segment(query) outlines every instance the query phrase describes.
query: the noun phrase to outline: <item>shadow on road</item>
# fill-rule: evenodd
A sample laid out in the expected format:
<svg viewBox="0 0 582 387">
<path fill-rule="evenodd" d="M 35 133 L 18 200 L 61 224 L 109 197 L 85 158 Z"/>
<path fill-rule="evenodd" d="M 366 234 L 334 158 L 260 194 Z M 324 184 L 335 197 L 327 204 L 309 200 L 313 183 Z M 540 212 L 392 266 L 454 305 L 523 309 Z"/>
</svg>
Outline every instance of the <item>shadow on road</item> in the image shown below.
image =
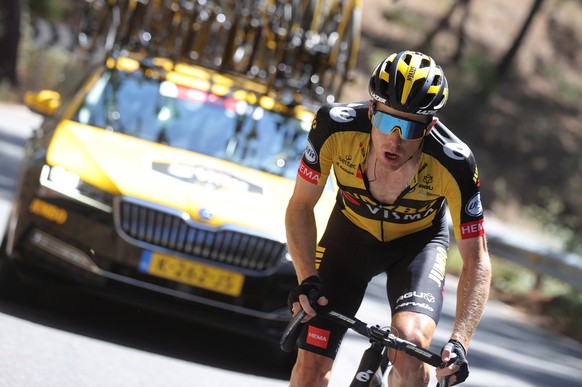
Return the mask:
<svg viewBox="0 0 582 387">
<path fill-rule="evenodd" d="M 0 312 L 38 324 L 103 341 L 173 358 L 222 369 L 276 379 L 289 380 L 290 362 L 274 343 L 264 342 L 248 337 L 183 320 L 170 318 L 166 316 L 87 294 L 66 292 L 54 289 L 45 291 L 38 301 L 30 304 L 14 303 L 0 298 Z"/>
</svg>

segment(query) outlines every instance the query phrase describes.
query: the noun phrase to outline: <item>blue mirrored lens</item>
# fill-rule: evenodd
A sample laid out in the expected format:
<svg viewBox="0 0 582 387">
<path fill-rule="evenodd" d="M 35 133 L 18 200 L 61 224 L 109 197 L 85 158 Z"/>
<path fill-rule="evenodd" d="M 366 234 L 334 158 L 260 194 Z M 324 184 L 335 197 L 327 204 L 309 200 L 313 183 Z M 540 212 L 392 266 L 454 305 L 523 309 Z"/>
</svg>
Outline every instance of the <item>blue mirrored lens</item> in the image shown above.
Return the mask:
<svg viewBox="0 0 582 387">
<path fill-rule="evenodd" d="M 402 139 L 407 140 L 418 139 L 423 137 L 427 128 L 427 124 L 400 118 L 375 110 L 372 119 L 373 125 L 384 134 L 389 134 L 394 130 L 398 130 Z"/>
</svg>

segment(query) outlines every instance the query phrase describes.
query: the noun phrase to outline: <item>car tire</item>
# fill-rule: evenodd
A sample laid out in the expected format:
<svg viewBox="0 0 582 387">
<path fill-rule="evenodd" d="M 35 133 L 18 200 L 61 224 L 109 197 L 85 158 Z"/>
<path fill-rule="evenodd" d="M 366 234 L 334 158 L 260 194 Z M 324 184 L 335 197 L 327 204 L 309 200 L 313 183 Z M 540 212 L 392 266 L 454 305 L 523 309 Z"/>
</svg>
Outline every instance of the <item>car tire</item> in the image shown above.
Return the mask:
<svg viewBox="0 0 582 387">
<path fill-rule="evenodd" d="M 14 264 L 9 257 L 6 251 L 7 239 L 7 235 L 5 232 L 0 247 L 0 298 L 11 301 L 30 303 L 35 301 L 38 297 L 38 289 L 23 282 L 19 275 L 15 269 Z"/>
</svg>

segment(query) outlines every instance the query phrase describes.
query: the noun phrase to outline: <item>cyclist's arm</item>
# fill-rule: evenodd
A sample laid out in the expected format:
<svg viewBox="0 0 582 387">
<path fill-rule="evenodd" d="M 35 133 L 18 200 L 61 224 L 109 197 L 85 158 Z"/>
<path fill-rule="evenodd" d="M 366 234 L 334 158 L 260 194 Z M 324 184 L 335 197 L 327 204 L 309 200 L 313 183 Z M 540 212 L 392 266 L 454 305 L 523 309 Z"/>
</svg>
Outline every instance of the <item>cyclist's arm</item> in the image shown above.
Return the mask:
<svg viewBox="0 0 582 387">
<path fill-rule="evenodd" d="M 315 257 L 317 233 L 314 208 L 322 194 L 325 186 L 320 186 L 310 183 L 298 176 L 296 180 L 294 191 L 287 207 L 285 220 L 287 241 L 289 252 L 292 258 L 299 284 L 306 278 L 317 274 L 315 267 Z"/>
<path fill-rule="evenodd" d="M 314 208 L 322 193 L 325 186 L 320 186 L 310 183 L 298 176 L 296 180 L 294 191 L 287 208 L 285 221 L 286 225 L 286 233 L 289 252 L 292 258 L 299 283 L 311 276 L 317 275 L 315 264 L 315 255 L 317 239 L 317 233 Z M 308 314 L 308 319 L 316 314 L 305 295 L 300 295 L 299 300 L 302 309 Z M 319 305 L 326 305 L 328 300 L 323 297 L 318 300 Z M 292 312 L 297 313 L 295 305 Z"/>
<path fill-rule="evenodd" d="M 489 293 L 491 277 L 491 265 L 486 243 L 485 234 L 477 237 L 457 241 L 463 264 L 458 286 L 457 295 L 456 315 L 455 322 L 451 338 L 458 341 L 467 349 L 482 315 Z"/>
<path fill-rule="evenodd" d="M 491 266 L 486 244 L 485 234 L 471 239 L 457 240 L 458 246 L 463 262 L 463 266 L 458 285 L 457 293 L 456 316 L 451 339 L 456 340 L 467 350 L 471 339 L 482 315 L 488 297 L 491 278 Z M 437 377 L 440 381 L 442 377 L 451 375 L 460 369 L 458 365 L 452 364 L 447 367 L 437 369 Z M 448 361 L 453 353 L 446 345 L 441 354 L 443 361 Z M 453 375 L 450 383 L 456 383 L 456 379 Z"/>
</svg>

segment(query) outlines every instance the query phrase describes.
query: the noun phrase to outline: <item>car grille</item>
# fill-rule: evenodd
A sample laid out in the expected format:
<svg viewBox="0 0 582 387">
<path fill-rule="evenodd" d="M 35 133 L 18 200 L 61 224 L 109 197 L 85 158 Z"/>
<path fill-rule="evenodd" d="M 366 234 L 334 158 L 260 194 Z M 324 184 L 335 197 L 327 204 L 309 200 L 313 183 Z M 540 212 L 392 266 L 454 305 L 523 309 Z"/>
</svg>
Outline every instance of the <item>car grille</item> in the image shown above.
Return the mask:
<svg viewBox="0 0 582 387">
<path fill-rule="evenodd" d="M 161 208 L 154 208 L 138 203 L 121 200 L 116 207 L 116 223 L 118 230 L 133 240 L 201 258 L 207 260 L 257 272 L 266 271 L 277 266 L 285 252 L 285 244 L 279 241 L 231 229 L 221 228 L 213 228 L 188 220 L 184 220 L 180 214 L 172 213 Z"/>
</svg>

